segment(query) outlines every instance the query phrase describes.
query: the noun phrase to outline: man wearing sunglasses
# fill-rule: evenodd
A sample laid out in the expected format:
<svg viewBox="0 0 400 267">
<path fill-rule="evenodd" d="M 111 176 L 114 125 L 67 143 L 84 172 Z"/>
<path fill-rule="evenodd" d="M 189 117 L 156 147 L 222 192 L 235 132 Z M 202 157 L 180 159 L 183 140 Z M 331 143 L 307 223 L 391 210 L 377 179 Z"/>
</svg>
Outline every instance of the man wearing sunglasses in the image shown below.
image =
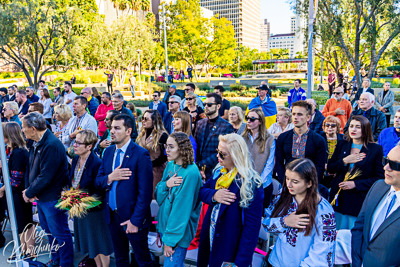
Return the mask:
<svg viewBox="0 0 400 267">
<path fill-rule="evenodd" d="M 343 98 L 344 94 L 344 89 L 342 84 L 339 85 L 339 86 L 334 89 L 333 94 L 334 97 L 329 99 L 326 103 L 323 109 L 322 114 L 325 118 L 326 117 L 330 115 L 337 117 L 341 122 L 341 132 L 343 135 L 343 129 L 347 122 L 350 117 L 352 110 L 351 102 Z"/>
<path fill-rule="evenodd" d="M 154 91 L 153 96 L 152 94 L 153 102 L 150 102 L 149 107 L 149 109 L 156 110 L 158 110 L 163 120 L 168 110 L 168 108 L 166 104 L 160 101 L 161 93 L 158 91 Z"/>
<path fill-rule="evenodd" d="M 352 235 L 352 266 L 358 267 L 362 266 L 366 267 L 375 266 L 399 266 L 400 260 L 399 246 L 400 234 L 400 146 L 395 146 L 383 160 L 385 175 L 385 179 L 377 181 L 370 189 L 365 199 L 361 210 L 355 223 L 354 227 L 351 231 Z"/>
<path fill-rule="evenodd" d="M 218 136 L 228 134 L 234 132 L 233 126 L 228 122 L 219 116 L 218 111 L 222 104 L 222 100 L 221 96 L 215 93 L 208 93 L 204 102 L 205 107 L 205 111 L 207 118 L 198 121 L 196 127 L 195 138 L 197 145 L 197 164 L 199 167 L 203 179 L 208 179 L 212 176 L 212 171 L 218 163 L 217 154 L 216 150 L 219 142 Z"/>
<path fill-rule="evenodd" d="M 249 110 L 256 108 L 260 108 L 263 110 L 265 117 L 265 124 L 267 129 L 273 124 L 276 122 L 277 109 L 276 104 L 269 96 L 268 93 L 270 89 L 269 89 L 268 85 L 264 84 L 257 88 L 258 90 L 258 96 L 251 101 L 245 113 L 246 117 L 249 112 Z"/>
<path fill-rule="evenodd" d="M 400 107 L 396 112 L 394 118 L 394 125 L 395 126 L 384 129 L 380 134 L 378 140 L 378 144 L 380 144 L 383 148 L 384 155 L 386 156 L 393 147 L 400 143 Z"/>
<path fill-rule="evenodd" d="M 174 114 L 178 111 L 179 111 L 180 103 L 181 103 L 181 99 L 179 96 L 175 95 L 174 95 L 169 98 L 168 107 L 169 105 L 169 112 L 166 113 L 164 118 L 163 121 L 164 128 L 167 130 L 168 134 L 170 134 L 174 132 L 173 124 L 172 123 L 174 119 L 173 118 Z"/>
<path fill-rule="evenodd" d="M 185 87 L 185 97 L 187 97 L 189 93 L 193 92 L 194 94 L 195 89 L 195 85 L 192 83 L 187 83 Z M 196 100 L 197 106 L 202 107 L 200 108 L 204 109 L 204 106 L 202 100 L 196 94 Z M 187 106 L 186 99 L 187 98 L 183 98 L 183 99 L 180 106 L 180 110 L 182 110 Z"/>
<path fill-rule="evenodd" d="M 34 91 L 33 87 L 30 86 L 26 88 L 26 92 L 27 98 L 31 103 L 37 102 L 39 101 L 39 97 L 35 94 L 34 95 Z"/>
</svg>

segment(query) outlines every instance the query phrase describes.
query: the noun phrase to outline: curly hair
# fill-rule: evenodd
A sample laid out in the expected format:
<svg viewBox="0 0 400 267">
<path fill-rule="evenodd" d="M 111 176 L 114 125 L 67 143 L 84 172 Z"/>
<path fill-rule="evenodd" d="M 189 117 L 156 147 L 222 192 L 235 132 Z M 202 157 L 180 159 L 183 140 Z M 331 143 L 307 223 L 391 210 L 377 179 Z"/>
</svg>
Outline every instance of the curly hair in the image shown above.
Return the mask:
<svg viewBox="0 0 400 267">
<path fill-rule="evenodd" d="M 180 132 L 173 132 L 169 137 L 173 138 L 178 145 L 179 154 L 182 159 L 182 167 L 186 169 L 188 165 L 192 165 L 194 162 L 194 156 L 193 147 L 189 138 L 186 133 Z"/>
</svg>

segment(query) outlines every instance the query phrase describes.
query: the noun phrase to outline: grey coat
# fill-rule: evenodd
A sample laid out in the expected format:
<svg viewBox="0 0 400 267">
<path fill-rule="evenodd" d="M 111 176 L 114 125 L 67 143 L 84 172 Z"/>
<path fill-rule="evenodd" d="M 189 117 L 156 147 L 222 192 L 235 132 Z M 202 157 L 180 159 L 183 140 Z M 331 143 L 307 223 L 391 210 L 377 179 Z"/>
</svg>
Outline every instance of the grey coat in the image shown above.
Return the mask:
<svg viewBox="0 0 400 267">
<path fill-rule="evenodd" d="M 395 113 L 393 107 L 394 102 L 395 98 L 395 93 L 391 90 L 390 89 L 383 99 L 383 91 L 379 92 L 376 98 L 376 99 L 375 103 L 378 110 L 379 110 L 380 107 L 382 107 L 388 110 L 388 112 L 385 112 L 385 115 L 394 115 Z"/>
<path fill-rule="evenodd" d="M 383 180 L 378 180 L 371 188 L 365 199 L 361 210 L 355 223 L 355 227 L 351 230 L 352 236 L 352 267 L 359 267 L 363 265 L 365 267 L 390 266 L 398 266 L 400 262 L 399 244 L 400 236 L 400 208 L 398 208 L 392 213 L 387 218 L 380 226 L 371 240 L 370 241 L 370 236 L 372 220 L 373 215 L 379 203 L 386 195 L 390 189 L 390 186 Z"/>
</svg>

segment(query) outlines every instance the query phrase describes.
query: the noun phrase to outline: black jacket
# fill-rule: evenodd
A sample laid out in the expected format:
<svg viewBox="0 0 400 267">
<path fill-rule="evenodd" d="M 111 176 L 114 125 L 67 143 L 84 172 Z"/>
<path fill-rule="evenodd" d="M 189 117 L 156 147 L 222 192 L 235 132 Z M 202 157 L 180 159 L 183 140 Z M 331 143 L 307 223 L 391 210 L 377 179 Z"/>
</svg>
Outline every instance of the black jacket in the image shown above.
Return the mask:
<svg viewBox="0 0 400 267">
<path fill-rule="evenodd" d="M 102 201 L 105 196 L 105 190 L 100 190 L 95 187 L 95 180 L 101 165 L 102 160 L 92 152 L 89 156 L 86 162 L 79 185 L 79 189 L 80 189 L 86 192 L 91 196 L 97 195 Z M 76 156 L 72 161 L 71 169 L 69 175 L 69 186 L 72 186 L 73 182 L 75 169 L 79 159 L 79 156 Z M 102 205 L 91 209 L 88 211 L 100 210 L 102 209 Z"/>
<path fill-rule="evenodd" d="M 130 110 L 123 106 L 121 110 L 115 110 L 120 114 L 126 114 L 133 118 L 134 123 L 134 127 L 133 127 L 131 135 L 131 139 L 135 142 L 137 137 L 138 137 L 137 127 L 136 126 L 135 117 L 134 117 L 132 112 Z"/>
<path fill-rule="evenodd" d="M 173 116 L 172 112 L 167 112 L 164 117 L 163 122 L 164 128 L 167 130 L 168 134 L 171 134 L 172 126 L 171 126 L 172 124 Z"/>
<path fill-rule="evenodd" d="M 313 131 L 309 129 L 305 150 L 305 157 L 311 160 L 315 165 L 318 175 L 318 180 L 321 181 L 325 170 L 325 164 L 327 156 L 327 150 L 326 145 L 324 139 L 320 135 Z M 285 165 L 290 162 L 296 159 L 292 157 L 292 146 L 294 130 L 293 129 L 286 132 L 281 133 L 278 138 L 276 144 L 276 170 L 278 174 L 279 181 L 283 183 L 285 176 Z"/>
<path fill-rule="evenodd" d="M 46 202 L 58 200 L 63 189 L 69 183 L 68 174 L 68 164 L 66 156 L 65 148 L 61 141 L 48 130 L 47 129 L 42 138 L 37 144 L 37 146 L 33 145 L 30 149 L 29 154 L 29 161 L 27 174 L 25 178 L 25 182 L 27 189 L 25 193 L 28 198 L 32 198 L 36 196 L 40 201 Z"/>
<path fill-rule="evenodd" d="M 361 87 L 359 88 L 358 88 L 354 98 L 351 102 L 351 104 L 352 104 L 359 100 L 363 91 L 363 88 Z M 370 88 L 369 88 L 365 91 L 368 92 L 374 95 L 374 90 Z"/>
<path fill-rule="evenodd" d="M 20 112 L 18 113 L 21 114 L 26 115 L 28 112 L 29 106 L 32 102 L 31 101 L 27 99 L 28 100 L 24 103 L 22 108 Z"/>
<path fill-rule="evenodd" d="M 365 116 L 369 121 L 370 122 L 375 142 L 379 141 L 378 140 L 379 135 L 383 129 L 387 128 L 386 118 L 383 112 L 379 111 L 373 107 L 371 109 L 367 111 Z M 362 109 L 358 109 L 353 111 L 344 128 L 343 131 L 345 134 L 348 130 L 348 128 L 353 116 L 359 115 L 363 116 L 364 111 Z"/>
<path fill-rule="evenodd" d="M 309 129 L 321 135 L 323 132 L 323 122 L 325 119 L 325 118 L 322 113 L 318 110 L 316 110 L 315 113 L 314 119 L 311 123 L 310 122 Z"/>
<path fill-rule="evenodd" d="M 384 178 L 384 173 L 382 161 L 383 155 L 383 150 L 381 146 L 375 143 L 369 143 L 366 147 L 362 146 L 361 153 L 366 153 L 366 157 L 361 161 L 354 164 L 354 170 L 359 169 L 363 172 L 353 180 L 355 182 L 356 188 L 349 190 L 341 190 L 338 197 L 336 205 L 333 206 L 334 210 L 346 215 L 357 216 L 361 209 L 364 200 L 371 186 L 378 180 Z M 340 140 L 337 145 L 334 153 L 328 163 L 327 170 L 329 174 L 337 174 L 331 182 L 331 188 L 329 200 L 332 201 L 339 190 L 338 184 L 344 180 L 346 174 L 349 170 L 350 166 L 344 165 L 343 159 L 349 155 L 351 150 L 352 142 Z"/>
</svg>

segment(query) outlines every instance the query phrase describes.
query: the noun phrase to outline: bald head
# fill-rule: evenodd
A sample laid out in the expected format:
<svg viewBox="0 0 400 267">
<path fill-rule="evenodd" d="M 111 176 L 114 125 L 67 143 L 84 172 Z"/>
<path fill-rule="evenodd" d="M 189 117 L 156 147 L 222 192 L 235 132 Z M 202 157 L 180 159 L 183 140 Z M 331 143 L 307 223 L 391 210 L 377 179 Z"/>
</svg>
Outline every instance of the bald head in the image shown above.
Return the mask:
<svg viewBox="0 0 400 267">
<path fill-rule="evenodd" d="M 400 171 L 390 169 L 389 163 L 384 166 L 385 176 L 385 181 L 388 185 L 392 185 L 395 189 L 396 191 L 400 191 Z M 391 150 L 387 156 L 388 159 L 397 163 L 400 163 L 400 145 L 397 145 Z"/>
<path fill-rule="evenodd" d="M 89 87 L 85 87 L 87 88 L 82 89 L 81 94 L 83 96 L 87 99 L 91 96 L 92 92 L 91 88 Z"/>
</svg>

